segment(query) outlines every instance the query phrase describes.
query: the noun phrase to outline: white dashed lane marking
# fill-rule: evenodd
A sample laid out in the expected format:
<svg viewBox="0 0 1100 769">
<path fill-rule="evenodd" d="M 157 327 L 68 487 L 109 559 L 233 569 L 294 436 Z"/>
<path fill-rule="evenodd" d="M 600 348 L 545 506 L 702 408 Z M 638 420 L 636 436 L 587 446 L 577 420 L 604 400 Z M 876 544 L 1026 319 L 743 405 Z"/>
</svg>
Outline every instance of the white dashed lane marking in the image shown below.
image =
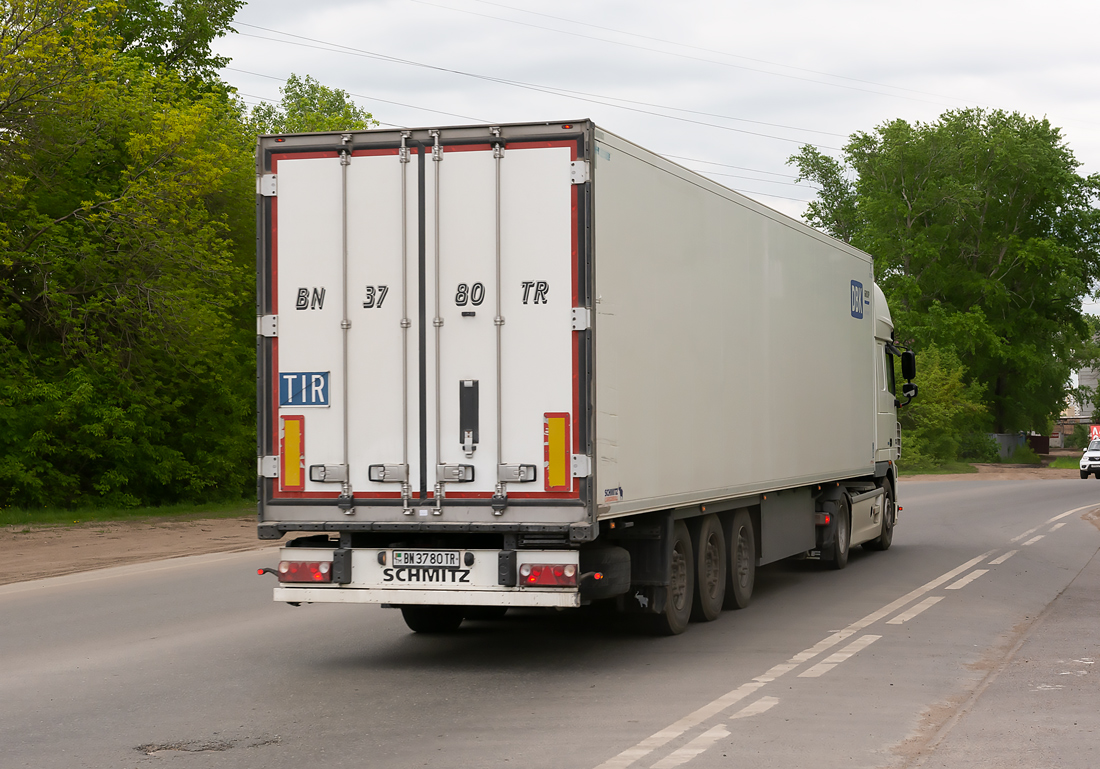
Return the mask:
<svg viewBox="0 0 1100 769">
<path fill-rule="evenodd" d="M 710 747 L 719 739 L 729 736 L 730 732 L 724 725 L 720 724 L 713 727 L 691 741 L 683 747 L 675 751 L 665 758 L 652 765 L 652 769 L 671 769 L 680 766 L 706 751 Z"/>
<path fill-rule="evenodd" d="M 1064 522 L 1059 522 L 1050 528 L 1049 532 L 1053 532 L 1057 530 L 1066 525 L 1066 523 Z"/>
<path fill-rule="evenodd" d="M 734 704 L 869 626 L 902 609 L 924 595 L 965 573 L 992 555 L 994 551 L 989 551 L 942 575 L 839 631 L 831 634 L 813 646 L 774 666 L 761 675 L 709 703 L 599 765 L 596 769 L 626 769 L 641 759 L 729 708 Z M 653 769 L 670 769 L 685 763 L 703 752 L 729 732 L 717 725 L 653 765 Z M 882 636 L 868 636 L 862 637 L 817 665 L 802 673 L 800 677 L 818 677 Z M 902 624 L 939 602 L 943 597 L 930 597 L 884 624 Z M 1010 542 L 1015 543 L 1032 535 L 1042 528 L 1083 510 L 1092 509 L 1097 505 L 1086 505 L 1052 517 L 1042 524 L 1012 538 Z M 775 698 L 765 697 L 735 713 L 734 718 L 757 714 L 756 708 Z M 975 570 L 945 589 L 959 589 L 989 570 Z M 989 563 L 994 566 L 1003 563 L 1019 551 L 1011 550 Z M 1023 544 L 1029 545 L 1041 539 L 1041 535 Z M 1058 524 L 1049 530 L 1053 531 L 1065 524 Z"/>
<path fill-rule="evenodd" d="M 1042 539 L 1045 535 L 1040 534 L 1024 542 L 1022 546 L 1028 546 Z"/>
<path fill-rule="evenodd" d="M 743 708 L 729 718 L 732 720 L 758 715 L 769 710 L 779 702 L 779 698 L 767 696 Z"/>
<path fill-rule="evenodd" d="M 880 635 L 864 635 L 841 650 L 831 655 L 821 662 L 800 674 L 800 678 L 811 678 L 820 677 L 874 642 L 880 639 Z"/>
<path fill-rule="evenodd" d="M 960 589 L 988 572 L 988 570 L 975 570 L 944 589 L 949 590 L 956 590 Z"/>
<path fill-rule="evenodd" d="M 885 624 L 898 625 L 912 619 L 944 598 L 943 596 L 930 597 L 890 620 Z"/>
</svg>

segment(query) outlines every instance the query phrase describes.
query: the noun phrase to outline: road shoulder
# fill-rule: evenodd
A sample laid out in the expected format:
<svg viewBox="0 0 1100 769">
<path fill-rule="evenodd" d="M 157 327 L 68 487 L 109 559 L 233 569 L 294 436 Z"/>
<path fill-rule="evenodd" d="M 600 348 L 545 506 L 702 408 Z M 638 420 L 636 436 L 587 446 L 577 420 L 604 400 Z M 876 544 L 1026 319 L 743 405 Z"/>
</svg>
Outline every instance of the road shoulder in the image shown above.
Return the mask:
<svg viewBox="0 0 1100 769">
<path fill-rule="evenodd" d="M 10 527 L 0 530 L 0 585 L 82 572 L 109 567 L 190 555 L 259 549 L 270 544 L 257 540 L 256 520 L 252 515 L 239 518 L 228 518 L 197 520 L 157 520 L 89 523 L 66 526 L 34 527 Z"/>
</svg>

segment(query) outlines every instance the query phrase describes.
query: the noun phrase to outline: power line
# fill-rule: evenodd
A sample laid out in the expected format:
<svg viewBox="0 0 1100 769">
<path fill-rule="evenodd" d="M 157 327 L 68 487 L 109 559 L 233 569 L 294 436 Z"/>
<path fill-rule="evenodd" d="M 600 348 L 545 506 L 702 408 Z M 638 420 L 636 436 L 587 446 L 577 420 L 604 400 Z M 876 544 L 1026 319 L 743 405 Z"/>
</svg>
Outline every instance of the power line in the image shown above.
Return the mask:
<svg viewBox="0 0 1100 769">
<path fill-rule="evenodd" d="M 403 107 L 455 117 L 476 122 L 491 122 L 480 118 L 472 117 L 409 104 L 392 101 L 378 97 L 370 96 L 348 92 L 348 95 L 363 99 L 385 103 Z M 288 79 L 240 69 L 231 67 L 224 67 L 225 70 L 233 71 L 283 82 L 287 82 Z M 404 128 L 405 126 L 395 126 Z"/>
<path fill-rule="evenodd" d="M 239 26 L 245 26 L 310 42 L 306 43 L 245 33 L 238 33 L 244 36 L 308 48 L 357 56 L 449 73 L 514 87 L 619 109 L 717 129 L 797 144 L 811 144 L 820 148 L 839 152 L 840 148 L 728 126 L 616 104 L 603 100 L 611 97 L 588 98 L 548 86 L 517 81 L 453 69 L 400 58 L 259 26 L 236 21 Z"/>
<path fill-rule="evenodd" d="M 797 175 L 787 174 L 728 164 L 698 158 L 694 158 L 662 153 L 658 153 L 664 157 L 753 172 L 761 174 L 785 177 L 792 179 L 797 178 Z M 377 101 L 413 109 L 454 116 L 479 122 L 491 122 L 485 120 L 418 106 L 386 100 L 375 97 L 347 92 L 352 96 L 370 101 Z M 794 184 L 796 182 L 776 181 L 723 173 L 700 169 L 694 169 L 695 173 L 718 175 L 751 180 L 767 183 Z M 271 75 L 233 67 L 225 67 L 226 70 L 286 83 L 288 79 Z M 273 102 L 278 100 L 237 91 L 239 95 L 259 100 L 263 102 Z M 405 128 L 409 126 L 378 121 L 382 125 L 401 128 Z M 807 185 L 798 185 L 812 189 Z"/>
<path fill-rule="evenodd" d="M 914 101 L 942 106 L 950 106 L 945 104 L 907 96 L 834 83 L 788 74 L 768 71 L 757 68 L 669 51 L 663 51 L 655 48 L 597 37 L 543 26 L 464 9 L 432 3 L 425 0 L 409 0 L 409 2 L 495 20 L 522 26 L 555 32 L 561 34 L 654 53 L 731 68 L 749 71 L 837 88 Z"/>
<path fill-rule="evenodd" d="M 487 0 L 474 0 L 474 2 L 552 19 L 578 25 L 612 32 L 618 34 L 677 46 L 759 63 L 855 82 L 898 90 L 955 101 L 967 101 L 954 97 L 872 81 L 765 60 L 656 37 L 644 35 L 601 25 L 529 10 Z M 550 28 L 543 28 L 553 31 L 560 31 Z M 758 70 L 770 74 L 780 74 Z"/>
<path fill-rule="evenodd" d="M 813 190 L 818 189 L 809 185 L 791 181 L 759 179 L 760 178 L 739 175 L 699 169 L 689 169 L 698 174 L 750 180 L 762 183 L 767 183 L 793 186 Z"/>
<path fill-rule="evenodd" d="M 741 170 L 749 171 L 771 175 L 782 176 L 794 179 L 798 175 L 766 171 L 758 169 L 727 164 L 696 158 L 687 157 L 664 153 L 659 153 L 664 157 L 696 162 Z"/>
</svg>

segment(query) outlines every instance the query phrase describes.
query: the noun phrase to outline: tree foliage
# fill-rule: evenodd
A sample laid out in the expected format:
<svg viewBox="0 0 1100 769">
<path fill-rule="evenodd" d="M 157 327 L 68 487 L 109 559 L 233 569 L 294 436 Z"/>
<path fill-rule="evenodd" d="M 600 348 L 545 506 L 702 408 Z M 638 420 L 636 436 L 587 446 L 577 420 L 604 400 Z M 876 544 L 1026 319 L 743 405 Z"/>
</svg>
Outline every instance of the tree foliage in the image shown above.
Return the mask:
<svg viewBox="0 0 1100 769">
<path fill-rule="evenodd" d="M 966 369 L 953 351 L 930 344 L 917 353 L 917 377 L 915 381 L 919 388 L 919 396 L 898 413 L 903 430 L 903 452 L 898 464 L 907 469 L 924 468 L 960 459 L 965 447 L 972 449 L 982 441 L 975 441 L 975 436 L 982 436 L 988 421 L 987 408 L 984 402 L 984 387 L 980 384 L 968 384 L 965 380 Z M 970 457 L 991 461 L 989 456 Z"/>
<path fill-rule="evenodd" d="M 0 0 L 0 506 L 138 505 L 237 497 L 254 489 L 254 152 L 256 131 L 344 130 L 369 127 L 373 119 L 339 90 L 329 89 L 308 76 L 289 80 L 281 103 L 249 113 L 214 72 L 227 61 L 212 54 L 212 42 L 226 31 L 242 0 Z"/>
<path fill-rule="evenodd" d="M 307 74 L 303 79 L 292 73 L 284 86 L 280 88 L 281 98 L 278 104 L 262 103 L 251 110 L 250 125 L 253 132 L 259 134 L 303 133 L 329 131 L 347 131 L 371 128 L 379 124 L 370 113 L 358 107 L 345 91 L 326 87 Z"/>
<path fill-rule="evenodd" d="M 1057 128 L 1042 120 L 996 110 L 967 109 L 947 112 L 930 124 L 891 120 L 870 132 L 855 133 L 843 149 L 843 164 L 808 146 L 791 158 L 802 179 L 812 180 L 823 188 L 806 213 L 809 223 L 874 255 L 877 276 L 891 304 L 900 340 L 955 353 L 966 368 L 965 379 L 983 389 L 996 432 L 1041 429 L 1066 405 L 1070 372 L 1097 358 L 1081 302 L 1100 275 L 1100 213 L 1095 204 L 1100 191 L 1100 176 L 1080 176 L 1077 162 Z M 922 387 L 921 399 L 932 395 Z"/>
<path fill-rule="evenodd" d="M 250 268 L 229 228 L 244 217 L 229 198 L 250 184 L 249 141 L 241 125 L 238 108 L 220 94 L 195 92 L 193 67 L 185 74 L 131 52 L 115 30 L 132 9 L 76 0 L 8 2 L 0 41 L 10 41 L 1 51 L 0 94 L 24 94 L 0 120 L 6 121 L 0 224 L 0 504 L 67 504 L 97 500 L 122 505 L 241 493 L 249 479 L 251 450 L 249 336 L 241 330 L 250 302 Z"/>
</svg>

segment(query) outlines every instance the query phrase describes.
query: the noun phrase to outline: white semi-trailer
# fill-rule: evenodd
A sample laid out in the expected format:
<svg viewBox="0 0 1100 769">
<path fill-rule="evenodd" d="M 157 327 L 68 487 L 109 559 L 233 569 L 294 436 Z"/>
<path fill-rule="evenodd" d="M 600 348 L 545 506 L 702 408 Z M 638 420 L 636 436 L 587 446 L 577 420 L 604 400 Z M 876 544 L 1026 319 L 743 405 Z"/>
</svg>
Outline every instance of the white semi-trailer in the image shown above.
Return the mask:
<svg viewBox="0 0 1100 769">
<path fill-rule="evenodd" d="M 276 601 L 373 603 L 399 607 L 414 631 L 441 631 L 515 607 L 572 607 L 612 599 L 622 611 L 650 613 L 659 631 L 674 633 L 750 601 L 756 566 L 805 553 L 842 568 L 852 545 L 888 549 L 896 519 L 896 467 L 900 450 L 891 315 L 873 277 L 871 257 L 585 121 L 261 137 L 258 150 L 259 537 L 274 540 L 292 535 L 278 557 Z M 903 370 L 912 379 L 912 355 L 903 354 Z"/>
</svg>

